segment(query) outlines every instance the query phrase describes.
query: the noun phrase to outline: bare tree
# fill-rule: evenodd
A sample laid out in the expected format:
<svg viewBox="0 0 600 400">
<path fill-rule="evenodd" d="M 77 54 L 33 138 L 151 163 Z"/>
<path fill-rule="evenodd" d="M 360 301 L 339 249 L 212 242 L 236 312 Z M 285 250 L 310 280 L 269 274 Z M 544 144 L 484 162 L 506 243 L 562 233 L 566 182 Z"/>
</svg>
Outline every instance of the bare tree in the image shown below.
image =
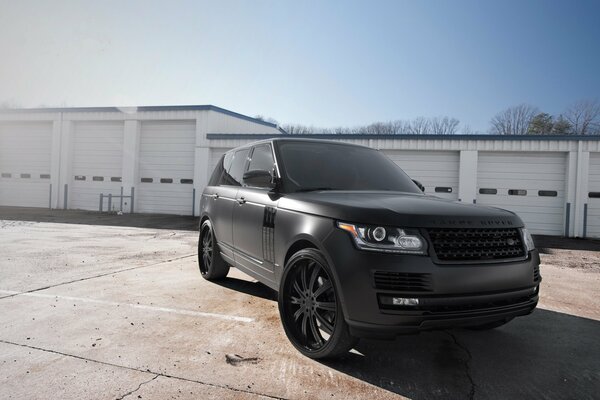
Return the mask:
<svg viewBox="0 0 600 400">
<path fill-rule="evenodd" d="M 418 117 L 411 121 L 410 126 L 410 133 L 413 134 L 429 134 L 430 132 L 430 124 L 431 126 L 430 120 L 427 119 L 423 117 Z"/>
<path fill-rule="evenodd" d="M 317 132 L 316 128 L 298 124 L 290 124 L 282 126 L 282 129 L 289 134 L 312 134 L 317 133 Z"/>
<path fill-rule="evenodd" d="M 565 113 L 565 118 L 569 123 L 574 134 L 582 135 L 599 134 L 600 132 L 600 103 L 596 100 L 582 100 L 569 107 Z"/>
<path fill-rule="evenodd" d="M 476 134 L 480 133 L 472 129 L 473 128 L 469 125 L 466 124 L 462 126 L 461 134 L 466 135 L 470 135 Z"/>
<path fill-rule="evenodd" d="M 492 118 L 490 130 L 492 134 L 507 135 L 523 135 L 527 134 L 531 122 L 535 115 L 539 114 L 539 110 L 533 106 L 525 104 L 522 104 L 517 106 L 511 107 L 501 112 Z"/>
<path fill-rule="evenodd" d="M 438 135 L 447 135 L 456 134 L 459 123 L 459 120 L 455 118 L 442 117 L 431 118 L 430 123 L 431 133 Z"/>
</svg>

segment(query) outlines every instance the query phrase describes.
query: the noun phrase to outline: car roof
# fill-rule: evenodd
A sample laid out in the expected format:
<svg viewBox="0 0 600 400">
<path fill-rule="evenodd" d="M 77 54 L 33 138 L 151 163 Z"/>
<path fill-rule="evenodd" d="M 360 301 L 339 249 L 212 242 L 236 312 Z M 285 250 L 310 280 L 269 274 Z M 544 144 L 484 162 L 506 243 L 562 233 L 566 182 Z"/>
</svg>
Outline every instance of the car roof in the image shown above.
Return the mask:
<svg viewBox="0 0 600 400">
<path fill-rule="evenodd" d="M 343 145 L 355 147 L 366 148 L 372 149 L 371 147 L 355 144 L 334 140 L 315 139 L 307 138 L 283 137 L 275 137 L 272 138 L 260 140 L 242 145 L 228 151 L 227 153 L 239 150 L 266 143 L 285 142 L 294 142 L 315 143 L 330 144 Z"/>
</svg>

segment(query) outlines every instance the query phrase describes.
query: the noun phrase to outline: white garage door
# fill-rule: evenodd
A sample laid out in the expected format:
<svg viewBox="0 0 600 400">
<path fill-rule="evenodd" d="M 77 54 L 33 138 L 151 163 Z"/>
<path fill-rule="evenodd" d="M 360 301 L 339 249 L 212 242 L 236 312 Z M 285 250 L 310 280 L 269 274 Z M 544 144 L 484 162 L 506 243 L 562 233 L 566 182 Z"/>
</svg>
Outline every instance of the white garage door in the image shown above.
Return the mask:
<svg viewBox="0 0 600 400">
<path fill-rule="evenodd" d="M 588 206 L 587 223 L 587 229 L 586 236 L 600 238 L 600 153 L 590 153 L 589 177 L 588 194 L 588 198 L 587 202 Z"/>
<path fill-rule="evenodd" d="M 526 152 L 514 153 L 492 153 L 480 152 L 478 157 L 477 198 L 477 204 L 489 205 L 507 209 L 518 214 L 532 232 L 537 234 L 558 235 L 564 235 L 565 213 L 565 197 L 566 153 L 530 153 Z"/>
<path fill-rule="evenodd" d="M 454 200 L 458 199 L 459 159 L 459 152 L 431 151 L 412 151 L 390 150 L 383 150 L 383 152 L 397 164 L 413 179 L 420 181 L 425 187 L 425 193 L 434 195 L 445 198 Z"/>
<path fill-rule="evenodd" d="M 100 194 L 107 196 L 104 201 L 103 210 L 108 210 L 108 194 L 119 195 L 121 186 L 123 139 L 123 133 L 124 127 L 123 122 L 115 121 L 101 121 L 97 122 L 78 122 L 74 124 L 73 145 L 73 158 L 71 184 L 69 196 L 69 209 L 98 210 Z M 116 198 L 112 205 L 112 210 L 119 210 L 120 204 Z"/>
<path fill-rule="evenodd" d="M 193 207 L 193 183 L 196 137 L 194 121 L 151 121 L 142 123 L 140 143 L 139 175 L 140 179 L 138 186 L 136 211 L 150 213 L 159 213 L 185 215 L 191 215 Z"/>
<path fill-rule="evenodd" d="M 38 207 L 49 207 L 50 201 L 50 181 L 52 138 L 52 124 L 44 122 L 27 122 L 23 123 L 0 124 L 0 205 L 9 206 Z"/>
</svg>

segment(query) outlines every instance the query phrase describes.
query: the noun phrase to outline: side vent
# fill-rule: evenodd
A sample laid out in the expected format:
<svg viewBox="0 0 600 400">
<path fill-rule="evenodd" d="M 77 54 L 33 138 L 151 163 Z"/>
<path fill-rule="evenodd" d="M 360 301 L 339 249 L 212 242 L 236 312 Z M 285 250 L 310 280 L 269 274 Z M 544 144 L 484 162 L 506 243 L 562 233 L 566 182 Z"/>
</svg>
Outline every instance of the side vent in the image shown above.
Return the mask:
<svg viewBox="0 0 600 400">
<path fill-rule="evenodd" d="M 535 265 L 537 266 L 534 266 L 533 275 L 534 282 L 539 282 L 541 279 L 539 267 L 539 265 Z"/>
<path fill-rule="evenodd" d="M 264 211 L 262 233 L 262 242 L 263 256 L 264 260 L 274 263 L 275 261 L 274 236 L 274 229 L 275 223 L 276 209 L 272 207 L 265 207 Z"/>
</svg>

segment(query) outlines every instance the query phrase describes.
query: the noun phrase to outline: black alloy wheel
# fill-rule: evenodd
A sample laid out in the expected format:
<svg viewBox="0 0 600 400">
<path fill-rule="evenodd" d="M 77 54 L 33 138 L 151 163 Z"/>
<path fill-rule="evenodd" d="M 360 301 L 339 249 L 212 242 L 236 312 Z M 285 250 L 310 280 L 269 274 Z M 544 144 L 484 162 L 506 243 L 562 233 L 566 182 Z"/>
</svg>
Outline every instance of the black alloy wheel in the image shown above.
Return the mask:
<svg viewBox="0 0 600 400">
<path fill-rule="evenodd" d="M 304 354 L 312 358 L 335 357 L 347 352 L 357 341 L 349 334 L 348 327 L 344 320 L 343 314 L 332 276 L 322 255 L 316 249 L 304 249 L 292 256 L 288 262 L 282 280 L 279 295 L 279 307 L 283 325 L 287 335 L 294 346 Z"/>
<path fill-rule="evenodd" d="M 209 280 L 220 279 L 226 277 L 229 271 L 229 267 L 223 260 L 219 253 L 213 229 L 209 219 L 203 222 L 200 231 L 200 236 L 198 246 L 198 261 L 200 271 L 203 277 Z"/>
</svg>

